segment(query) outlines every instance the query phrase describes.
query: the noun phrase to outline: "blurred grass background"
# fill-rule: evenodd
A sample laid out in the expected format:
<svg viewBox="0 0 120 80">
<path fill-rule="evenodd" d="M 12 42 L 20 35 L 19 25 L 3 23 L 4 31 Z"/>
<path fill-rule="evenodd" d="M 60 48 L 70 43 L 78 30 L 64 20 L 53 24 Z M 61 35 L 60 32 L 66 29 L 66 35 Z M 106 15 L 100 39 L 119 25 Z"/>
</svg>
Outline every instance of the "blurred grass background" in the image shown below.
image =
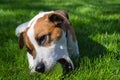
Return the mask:
<svg viewBox="0 0 120 80">
<path fill-rule="evenodd" d="M 28 62 L 27 63 L 26 53 L 25 49 L 21 50 L 18 47 L 17 38 L 15 35 L 15 30 L 18 25 L 29 20 L 41 11 L 48 11 L 60 9 L 66 10 L 69 14 L 70 19 L 77 36 L 78 41 L 79 45 L 80 55 L 80 60 L 78 60 L 74 61 L 75 69 L 75 70 L 68 75 L 64 76 L 64 80 L 120 80 L 120 0 L 0 0 L 0 64 L 1 62 L 0 69 L 0 79 L 3 80 L 60 80 L 62 76 L 62 71 L 60 66 L 58 63 L 52 71 L 43 74 L 37 73 L 33 75 L 29 75 Z"/>
</svg>

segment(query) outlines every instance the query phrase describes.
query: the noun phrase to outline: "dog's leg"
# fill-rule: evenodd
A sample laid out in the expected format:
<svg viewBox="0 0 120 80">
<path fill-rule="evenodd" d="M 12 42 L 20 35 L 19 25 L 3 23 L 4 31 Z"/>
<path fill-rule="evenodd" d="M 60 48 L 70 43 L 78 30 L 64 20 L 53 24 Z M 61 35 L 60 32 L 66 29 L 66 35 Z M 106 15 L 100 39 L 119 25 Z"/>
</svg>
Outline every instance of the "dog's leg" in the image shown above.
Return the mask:
<svg viewBox="0 0 120 80">
<path fill-rule="evenodd" d="M 30 52 L 27 52 L 27 56 L 29 65 L 30 73 L 31 74 L 35 72 L 34 67 L 34 65 L 33 56 L 28 53 Z"/>
</svg>

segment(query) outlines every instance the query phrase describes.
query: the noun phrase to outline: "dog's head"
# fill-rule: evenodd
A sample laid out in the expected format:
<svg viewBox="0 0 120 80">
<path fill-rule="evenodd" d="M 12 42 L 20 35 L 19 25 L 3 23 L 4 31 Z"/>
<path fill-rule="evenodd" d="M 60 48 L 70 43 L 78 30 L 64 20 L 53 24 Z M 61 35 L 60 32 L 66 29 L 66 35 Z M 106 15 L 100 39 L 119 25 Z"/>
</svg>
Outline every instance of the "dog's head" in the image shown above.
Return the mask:
<svg viewBox="0 0 120 80">
<path fill-rule="evenodd" d="M 67 13 L 64 11 L 51 11 L 53 12 L 48 12 L 40 13 L 36 16 L 29 22 L 28 23 L 24 29 L 22 28 L 21 32 L 18 31 L 19 35 L 19 47 L 22 49 L 25 44 L 25 46 L 27 51 L 31 56 L 32 54 L 33 60 L 33 64 L 34 64 L 32 69 L 39 72 L 44 72 L 48 71 L 54 66 L 56 62 L 60 62 L 65 69 L 68 69 L 65 71 L 69 71 L 73 69 L 74 67 L 72 62 L 69 56 L 67 48 L 66 30 L 66 26 L 69 26 L 70 24 L 69 22 Z"/>
</svg>

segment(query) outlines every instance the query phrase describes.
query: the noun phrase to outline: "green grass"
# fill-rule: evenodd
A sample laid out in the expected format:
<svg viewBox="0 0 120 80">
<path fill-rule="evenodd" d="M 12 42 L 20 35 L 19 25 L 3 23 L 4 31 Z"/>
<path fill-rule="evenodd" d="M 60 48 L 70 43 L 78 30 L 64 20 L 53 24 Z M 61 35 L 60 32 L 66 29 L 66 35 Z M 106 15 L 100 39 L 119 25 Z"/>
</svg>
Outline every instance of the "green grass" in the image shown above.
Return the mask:
<svg viewBox="0 0 120 80">
<path fill-rule="evenodd" d="M 80 60 L 74 61 L 75 69 L 74 71 L 64 77 L 65 80 L 120 80 L 120 0 L 0 0 L 0 80 L 58 80 L 62 79 L 62 71 L 61 67 L 58 63 L 53 70 L 47 73 L 42 73 L 44 74 L 37 73 L 33 75 L 29 75 L 28 63 L 26 57 L 26 53 L 25 49 L 21 50 L 18 47 L 17 38 L 15 35 L 15 30 L 18 25 L 24 22 L 29 20 L 34 16 L 40 11 L 47 11 L 59 9 L 63 9 L 67 11 L 68 11 L 70 18 L 71 21 L 76 33 L 79 45 L 80 55 Z"/>
</svg>

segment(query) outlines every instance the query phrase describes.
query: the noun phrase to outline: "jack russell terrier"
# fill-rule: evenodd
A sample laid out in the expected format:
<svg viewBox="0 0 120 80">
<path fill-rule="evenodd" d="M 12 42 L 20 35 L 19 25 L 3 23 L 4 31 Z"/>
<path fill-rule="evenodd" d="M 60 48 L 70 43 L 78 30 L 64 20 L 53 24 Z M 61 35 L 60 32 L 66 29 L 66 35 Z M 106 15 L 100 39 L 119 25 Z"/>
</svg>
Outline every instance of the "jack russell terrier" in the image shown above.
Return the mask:
<svg viewBox="0 0 120 80">
<path fill-rule="evenodd" d="M 25 44 L 25 46 L 27 51 L 27 55 L 30 71 L 32 73 L 36 71 L 39 72 L 46 72 L 50 70 L 55 64 L 57 62 L 58 62 L 62 65 L 64 74 L 65 73 L 67 73 L 73 70 L 74 68 L 74 66 L 72 60 L 71 61 L 70 57 L 79 56 L 78 44 L 76 39 L 75 32 L 74 32 L 72 27 L 71 26 L 67 12 L 66 12 L 62 10 L 55 10 L 57 11 L 41 12 L 38 14 L 33 18 L 31 20 L 20 25 L 16 28 L 16 34 L 19 38 L 19 46 L 21 50 Z"/>
</svg>

